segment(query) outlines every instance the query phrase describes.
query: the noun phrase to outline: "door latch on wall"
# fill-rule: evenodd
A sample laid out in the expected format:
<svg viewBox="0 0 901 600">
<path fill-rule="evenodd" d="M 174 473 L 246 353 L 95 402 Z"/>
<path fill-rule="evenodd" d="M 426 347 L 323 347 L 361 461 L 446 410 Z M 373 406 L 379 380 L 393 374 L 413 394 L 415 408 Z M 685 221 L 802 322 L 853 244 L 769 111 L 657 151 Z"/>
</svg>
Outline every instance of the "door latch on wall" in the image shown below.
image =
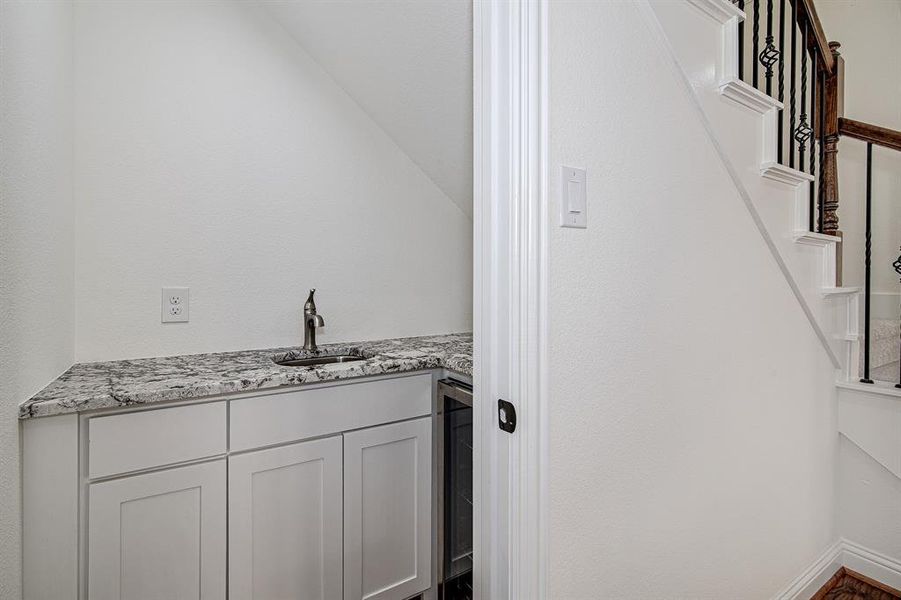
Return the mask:
<svg viewBox="0 0 901 600">
<path fill-rule="evenodd" d="M 498 401 L 498 420 L 499 428 L 504 431 L 510 433 L 514 433 L 516 426 L 516 411 L 513 404 L 504 400 L 500 399 Z"/>
</svg>

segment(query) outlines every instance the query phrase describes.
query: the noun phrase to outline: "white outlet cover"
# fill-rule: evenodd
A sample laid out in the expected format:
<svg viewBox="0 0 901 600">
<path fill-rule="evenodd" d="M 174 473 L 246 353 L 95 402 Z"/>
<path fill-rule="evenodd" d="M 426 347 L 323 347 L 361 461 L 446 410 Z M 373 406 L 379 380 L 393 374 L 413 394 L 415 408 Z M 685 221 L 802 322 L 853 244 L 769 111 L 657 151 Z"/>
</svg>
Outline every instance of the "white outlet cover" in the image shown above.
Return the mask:
<svg viewBox="0 0 901 600">
<path fill-rule="evenodd" d="M 189 321 L 189 288 L 183 287 L 164 287 L 161 291 L 161 323 L 176 323 Z"/>
</svg>

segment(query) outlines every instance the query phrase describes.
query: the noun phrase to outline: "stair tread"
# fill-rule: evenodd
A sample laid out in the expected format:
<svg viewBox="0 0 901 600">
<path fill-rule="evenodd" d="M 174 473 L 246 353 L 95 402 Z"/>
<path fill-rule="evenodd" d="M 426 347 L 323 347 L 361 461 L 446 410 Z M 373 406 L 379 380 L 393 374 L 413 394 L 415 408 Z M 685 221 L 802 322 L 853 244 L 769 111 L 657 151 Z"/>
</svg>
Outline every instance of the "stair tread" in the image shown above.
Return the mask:
<svg viewBox="0 0 901 600">
<path fill-rule="evenodd" d="M 874 381 L 889 382 L 894 384 L 898 381 L 899 375 L 899 361 L 895 360 L 895 361 L 873 368 L 871 368 L 870 375 Z"/>
<path fill-rule="evenodd" d="M 895 388 L 893 383 L 884 381 L 877 381 L 872 384 L 864 384 L 857 381 L 841 381 L 837 383 L 837 387 L 852 390 L 858 392 L 862 392 L 882 395 L 893 396 L 897 398 L 901 398 L 901 389 Z"/>
<path fill-rule="evenodd" d="M 873 340 L 880 340 L 889 338 L 893 338 L 901 340 L 901 320 L 889 319 L 873 319 L 871 322 L 871 336 Z"/>
<path fill-rule="evenodd" d="M 844 567 L 841 567 L 825 585 L 810 599 L 812 600 L 901 600 L 901 592 L 879 582 Z"/>
</svg>

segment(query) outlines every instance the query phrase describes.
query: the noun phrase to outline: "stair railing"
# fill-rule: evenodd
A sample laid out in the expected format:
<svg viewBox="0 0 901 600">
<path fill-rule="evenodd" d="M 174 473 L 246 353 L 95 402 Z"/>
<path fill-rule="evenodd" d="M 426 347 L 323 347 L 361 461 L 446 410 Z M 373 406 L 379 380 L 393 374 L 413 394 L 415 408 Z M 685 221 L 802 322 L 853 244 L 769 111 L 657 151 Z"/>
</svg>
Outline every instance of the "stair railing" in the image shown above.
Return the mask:
<svg viewBox="0 0 901 600">
<path fill-rule="evenodd" d="M 836 244 L 836 287 L 842 286 L 843 236 L 839 224 L 838 143 L 841 135 L 867 141 L 867 183 L 866 206 L 864 318 L 865 340 L 863 348 L 864 360 L 862 382 L 871 383 L 870 372 L 872 240 L 872 145 L 901 151 L 901 132 L 843 117 L 845 63 L 839 51 L 840 44 L 827 38 L 812 0 L 730 0 L 745 12 L 745 20 L 739 24 L 739 79 L 781 102 L 777 120 L 777 161 L 782 165 L 806 174 L 812 178 L 809 190 L 807 231 L 832 237 Z M 901 255 L 892 266 L 901 277 Z M 901 368 L 896 388 L 901 388 Z"/>
<path fill-rule="evenodd" d="M 839 131 L 841 135 L 864 141 L 867 145 L 866 158 L 865 234 L 865 254 L 864 259 L 865 273 L 864 296 L 864 325 L 865 337 L 863 349 L 863 373 L 860 379 L 861 383 L 872 384 L 870 369 L 871 331 L 871 286 L 872 264 L 872 196 L 873 146 L 875 145 L 901 152 L 901 132 L 851 119 L 839 118 Z M 901 255 L 891 266 L 901 277 Z M 895 387 L 901 388 L 901 366 L 899 366 L 898 382 Z M 899 339 L 899 351 L 901 351 L 901 339 Z"/>
<path fill-rule="evenodd" d="M 841 238 L 837 211 L 839 203 L 837 158 L 838 120 L 842 116 L 844 63 L 838 50 L 841 45 L 827 40 L 812 0 L 733 0 L 736 5 L 746 13 L 746 22 L 739 23 L 739 78 L 782 103 L 777 120 L 777 162 L 812 177 L 809 193 L 807 230 L 813 232 Z M 840 285 L 841 269 L 839 260 L 836 285 Z M 745 27 L 751 27 L 751 36 L 746 35 Z"/>
</svg>

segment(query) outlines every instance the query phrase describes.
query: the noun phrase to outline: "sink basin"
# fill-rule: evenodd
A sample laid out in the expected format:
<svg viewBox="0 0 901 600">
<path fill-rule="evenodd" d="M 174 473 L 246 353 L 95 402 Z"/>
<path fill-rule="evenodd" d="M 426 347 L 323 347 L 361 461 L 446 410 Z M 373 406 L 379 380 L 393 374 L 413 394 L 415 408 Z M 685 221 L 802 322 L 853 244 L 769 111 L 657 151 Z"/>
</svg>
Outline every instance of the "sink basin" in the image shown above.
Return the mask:
<svg viewBox="0 0 901 600">
<path fill-rule="evenodd" d="M 314 366 L 339 363 L 362 361 L 366 359 L 358 355 L 330 355 L 328 356 L 296 357 L 286 357 L 279 359 L 273 359 L 275 363 L 281 366 L 293 366 L 297 367 Z"/>
</svg>

